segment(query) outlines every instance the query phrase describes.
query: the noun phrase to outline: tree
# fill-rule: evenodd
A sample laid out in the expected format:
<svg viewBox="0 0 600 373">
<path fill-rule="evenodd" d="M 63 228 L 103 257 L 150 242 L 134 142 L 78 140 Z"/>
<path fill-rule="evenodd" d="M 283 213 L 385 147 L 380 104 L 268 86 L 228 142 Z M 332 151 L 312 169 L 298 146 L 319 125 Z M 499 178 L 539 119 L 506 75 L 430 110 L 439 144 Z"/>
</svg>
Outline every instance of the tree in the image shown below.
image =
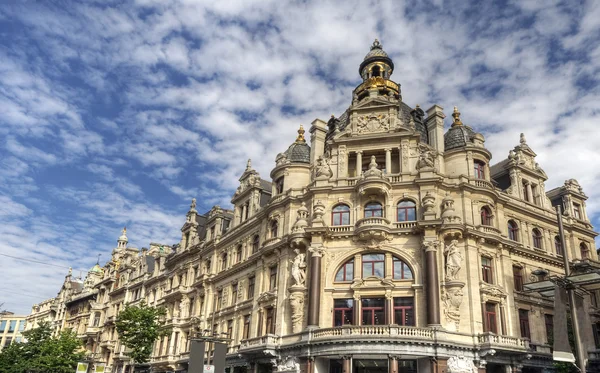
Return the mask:
<svg viewBox="0 0 600 373">
<path fill-rule="evenodd" d="M 130 351 L 127 353 L 136 364 L 143 364 L 148 362 L 152 353 L 152 348 L 155 341 L 159 338 L 168 334 L 170 331 L 162 325 L 161 318 L 166 315 L 166 310 L 162 307 L 157 307 L 148 306 L 143 302 L 138 306 L 127 305 L 124 310 L 120 312 L 115 323 L 117 331 L 122 342 Z"/>
<path fill-rule="evenodd" d="M 0 354 L 0 373 L 72 373 L 76 367 L 77 362 L 84 358 L 83 346 L 81 342 L 71 330 L 62 331 L 56 338 L 51 336 L 52 332 L 49 323 L 45 322 L 36 328 L 22 333 L 28 342 L 22 343 L 14 343 L 4 348 Z"/>
</svg>

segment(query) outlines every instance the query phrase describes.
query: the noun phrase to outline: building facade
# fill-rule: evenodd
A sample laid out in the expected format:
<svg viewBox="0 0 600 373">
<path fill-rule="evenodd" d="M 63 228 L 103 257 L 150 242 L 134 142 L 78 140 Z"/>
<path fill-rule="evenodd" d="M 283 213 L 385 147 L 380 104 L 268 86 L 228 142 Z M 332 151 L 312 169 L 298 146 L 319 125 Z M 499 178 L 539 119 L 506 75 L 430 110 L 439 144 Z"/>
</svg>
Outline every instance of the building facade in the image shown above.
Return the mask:
<svg viewBox="0 0 600 373">
<path fill-rule="evenodd" d="M 462 122 L 457 107 L 453 109 L 450 129 L 444 130 L 444 109 L 435 104 L 426 110 L 410 107 L 403 101 L 400 85 L 391 79 L 395 65 L 376 40 L 358 69 L 363 82 L 353 90 L 351 104 L 341 116 L 312 122 L 309 142 L 302 127 L 287 150 L 279 154 L 267 181 L 248 163 L 227 210 L 216 205 L 205 214 L 198 213 L 194 199 L 181 230 L 181 241 L 174 245 L 151 244 L 149 249 L 128 248 L 125 230 L 105 267 L 95 267 L 81 285 L 81 291 L 66 283 L 48 313 L 56 326 L 76 328 L 94 360 L 104 362 L 112 372 L 124 372 L 131 364 L 114 328 L 115 317 L 126 304 L 141 302 L 164 307 L 172 334 L 156 342 L 150 365 L 154 372 L 186 371 L 189 354 L 189 337 L 197 331 L 211 331 L 230 340 L 227 361 L 230 372 L 380 373 L 437 372 L 543 372 L 552 370 L 553 300 L 523 290 L 524 284 L 564 273 L 562 257 L 566 251 L 574 263 L 599 268 L 592 227 L 586 213 L 586 196 L 575 179 L 567 180 L 562 187 L 545 191 L 547 177 L 523 135 L 503 160 L 491 165 L 492 154 L 486 149 L 484 136 Z M 597 357 L 591 325 L 598 310 L 593 294 L 586 295 L 589 313 L 584 342 L 591 362 Z M 560 243 L 554 205 L 564 206 L 565 248 Z M 44 316 L 34 307 L 30 320 Z"/>
<path fill-rule="evenodd" d="M 25 330 L 26 321 L 24 316 L 18 316 L 11 312 L 3 311 L 0 314 L 0 352 L 5 346 L 9 346 L 13 343 L 20 343 L 23 338 L 21 332 Z"/>
</svg>

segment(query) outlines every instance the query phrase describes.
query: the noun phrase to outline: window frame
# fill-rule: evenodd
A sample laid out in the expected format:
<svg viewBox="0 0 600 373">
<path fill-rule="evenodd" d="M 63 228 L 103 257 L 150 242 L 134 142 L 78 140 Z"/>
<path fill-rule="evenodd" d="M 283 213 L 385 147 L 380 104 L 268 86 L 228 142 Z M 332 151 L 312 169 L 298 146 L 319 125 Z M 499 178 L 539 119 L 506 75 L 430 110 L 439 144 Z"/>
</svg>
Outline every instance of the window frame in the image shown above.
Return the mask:
<svg viewBox="0 0 600 373">
<path fill-rule="evenodd" d="M 237 246 L 236 251 L 236 264 L 242 262 L 243 250 L 242 246 L 241 244 Z"/>
<path fill-rule="evenodd" d="M 331 222 L 332 226 L 337 226 L 350 225 L 350 208 L 348 205 L 344 204 L 336 204 L 332 209 L 331 218 Z M 339 208 L 344 208 L 344 207 L 348 209 L 346 210 L 335 210 Z M 347 224 L 344 224 L 344 217 L 347 217 Z M 339 217 L 339 224 L 336 218 Z"/>
<path fill-rule="evenodd" d="M 579 246 L 581 258 L 584 259 L 591 259 L 590 252 L 588 245 L 584 242 L 581 242 Z"/>
<path fill-rule="evenodd" d="M 372 298 L 361 298 L 361 325 L 385 325 L 385 321 L 386 305 L 385 307 L 386 297 L 376 297 Z M 363 305 L 363 301 L 371 300 L 369 299 L 379 300 L 383 301 L 383 306 L 379 307 L 370 306 L 372 307 L 366 307 Z M 375 323 L 376 319 L 376 315 L 378 311 L 383 314 L 383 319 L 379 323 Z M 365 321 L 365 312 L 370 312 L 370 322 L 372 323 L 366 324 Z"/>
<path fill-rule="evenodd" d="M 354 277 L 354 257 L 346 262 L 340 267 L 336 273 L 334 280 L 334 282 L 349 282 L 353 281 Z M 348 266 L 351 266 L 351 277 L 353 278 L 348 278 Z M 338 274 L 342 271 L 343 271 L 342 280 L 338 280 Z"/>
<path fill-rule="evenodd" d="M 258 234 L 256 234 L 253 236 L 252 245 L 252 254 L 254 254 L 258 252 L 260 248 L 260 238 Z"/>
<path fill-rule="evenodd" d="M 577 203 L 574 202 L 573 205 L 573 214 L 575 219 L 582 220 L 582 215 L 581 211 L 582 211 L 581 207 L 582 206 Z"/>
<path fill-rule="evenodd" d="M 485 320 L 486 332 L 491 333 L 498 334 L 497 311 L 497 303 L 487 302 L 485 304 Z"/>
<path fill-rule="evenodd" d="M 482 278 L 483 282 L 490 284 L 494 283 L 493 279 L 494 273 L 493 266 L 493 262 L 491 258 L 485 256 L 481 256 L 481 270 Z M 485 265 L 484 263 L 485 260 Z"/>
<path fill-rule="evenodd" d="M 255 276 L 250 276 L 248 279 L 247 295 L 247 299 L 253 299 L 255 290 L 255 280 L 256 280 Z"/>
<path fill-rule="evenodd" d="M 334 299 L 333 316 L 333 327 L 337 327 L 347 325 L 354 325 L 354 299 L 350 298 L 340 298 L 338 299 Z M 337 306 L 336 301 L 346 301 L 350 300 L 350 307 L 347 307 L 348 303 L 345 304 L 345 307 Z M 341 312 L 340 316 L 342 324 L 338 325 L 336 323 L 337 315 L 336 317 L 337 312 Z M 349 311 L 351 317 L 349 318 L 350 322 L 345 324 L 346 316 Z"/>
<path fill-rule="evenodd" d="M 520 331 L 520 335 L 522 338 L 526 338 L 531 339 L 531 334 L 529 316 L 529 311 L 524 309 L 518 309 L 518 315 Z"/>
<path fill-rule="evenodd" d="M 269 230 L 270 238 L 277 238 L 278 236 L 279 227 L 279 223 L 277 219 L 273 219 L 270 223 L 269 226 Z"/>
<path fill-rule="evenodd" d="M 562 242 L 560 238 L 560 236 L 556 235 L 554 239 L 555 247 L 555 251 L 557 256 L 564 256 L 564 251 L 562 246 Z"/>
<path fill-rule="evenodd" d="M 384 210 L 383 206 L 380 202 L 374 201 L 373 201 L 366 204 L 364 210 L 364 218 L 382 217 L 383 219 L 384 215 Z M 378 206 L 378 208 L 375 208 L 371 206 Z M 378 211 L 380 215 L 376 215 Z"/>
<path fill-rule="evenodd" d="M 524 290 L 523 285 L 523 268 L 519 266 L 515 265 L 513 265 L 513 276 L 514 290 L 517 291 L 522 291 Z"/>
<path fill-rule="evenodd" d="M 277 281 L 278 267 L 276 264 L 275 266 L 271 266 L 269 269 L 269 290 L 275 290 L 277 286 Z"/>
<path fill-rule="evenodd" d="M 284 191 L 284 176 L 282 176 L 275 180 L 275 189 L 276 195 L 282 194 Z"/>
<path fill-rule="evenodd" d="M 493 226 L 493 215 L 490 208 L 487 206 L 483 206 L 480 211 L 481 225 L 488 226 Z"/>
<path fill-rule="evenodd" d="M 417 214 L 416 203 L 409 199 L 403 199 L 397 203 L 396 208 L 396 218 L 398 222 L 408 222 L 417 221 Z M 414 219 L 409 219 L 411 210 L 413 215 Z M 409 205 L 400 206 L 405 203 L 411 204 Z M 403 216 L 401 220 L 401 212 Z"/>
<path fill-rule="evenodd" d="M 416 326 L 415 311 L 415 306 L 414 297 L 394 297 L 392 301 L 392 311 L 393 323 L 397 325 L 406 326 Z M 411 303 L 410 305 L 396 305 L 396 299 L 410 299 Z M 401 323 L 398 322 L 396 312 L 401 311 Z M 412 321 L 412 323 L 406 323 L 407 313 L 412 313 L 409 317 Z"/>
<path fill-rule="evenodd" d="M 531 232 L 532 239 L 532 243 L 533 247 L 539 249 L 543 249 L 543 235 L 541 231 L 537 228 L 533 228 Z"/>
<path fill-rule="evenodd" d="M 476 179 L 486 180 L 485 179 L 485 169 L 486 163 L 482 161 L 478 160 L 474 160 L 474 175 Z"/>
<path fill-rule="evenodd" d="M 361 258 L 362 265 L 361 272 L 361 278 L 372 277 L 377 277 L 384 278 L 386 273 L 385 268 L 385 254 L 379 253 L 370 253 L 368 254 L 363 254 Z M 382 276 L 377 276 L 375 272 L 376 267 L 375 267 L 377 263 L 381 263 L 383 271 Z M 365 255 L 380 255 L 384 258 L 383 259 L 371 260 L 365 260 Z M 370 264 L 371 266 L 371 274 L 367 276 L 365 276 L 365 264 Z"/>
<path fill-rule="evenodd" d="M 408 264 L 403 260 L 399 257 L 393 256 L 392 261 L 392 278 L 395 280 L 414 280 L 414 274 L 412 270 Z M 396 277 L 396 265 L 400 265 L 401 267 L 401 277 L 399 278 Z M 405 268 L 410 273 L 410 277 L 409 278 L 405 277 Z"/>
<path fill-rule="evenodd" d="M 509 239 L 516 242 L 519 242 L 519 226 L 514 220 L 510 219 L 507 224 L 508 236 Z"/>
<path fill-rule="evenodd" d="M 242 339 L 248 339 L 250 334 L 250 330 L 251 314 L 249 314 L 244 316 L 244 321 L 242 335 Z"/>
</svg>

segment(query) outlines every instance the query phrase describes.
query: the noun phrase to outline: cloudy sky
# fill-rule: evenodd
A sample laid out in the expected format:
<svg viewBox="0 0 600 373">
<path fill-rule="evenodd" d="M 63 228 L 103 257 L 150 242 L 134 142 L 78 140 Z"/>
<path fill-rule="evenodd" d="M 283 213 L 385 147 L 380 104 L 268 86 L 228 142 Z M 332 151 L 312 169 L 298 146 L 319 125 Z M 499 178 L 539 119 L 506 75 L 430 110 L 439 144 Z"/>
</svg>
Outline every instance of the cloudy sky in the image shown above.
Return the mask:
<svg viewBox="0 0 600 373">
<path fill-rule="evenodd" d="M 444 107 L 449 118 L 453 105 L 460 107 L 463 121 L 486 135 L 486 145 L 494 155 L 493 163 L 505 158 L 523 131 L 549 177 L 548 189 L 562 184 L 566 178 L 577 178 L 589 196 L 588 212 L 598 226 L 600 214 L 600 156 L 597 145 L 600 138 L 600 2 L 588 1 L 409 1 L 191 1 L 142 0 L 126 2 L 125 1 L 3 1 L 0 7 L 0 192 L 0 305 L 16 313 L 28 313 L 32 304 L 56 294 L 70 265 L 76 274 L 94 265 L 99 253 L 101 262 L 107 261 L 123 226 L 127 226 L 131 245 L 142 248 L 151 242 L 176 243 L 191 198 L 196 196 L 201 211 L 215 204 L 226 206 L 249 157 L 264 178 L 274 165 L 274 156 L 294 140 L 299 123 L 308 127 L 312 119 L 339 115 L 350 103 L 352 89 L 359 83 L 358 66 L 377 36 L 396 64 L 393 80 L 401 84 L 404 102 L 426 108 L 436 103 Z M 42 262 L 53 266 L 13 259 L 5 255 Z"/>
</svg>

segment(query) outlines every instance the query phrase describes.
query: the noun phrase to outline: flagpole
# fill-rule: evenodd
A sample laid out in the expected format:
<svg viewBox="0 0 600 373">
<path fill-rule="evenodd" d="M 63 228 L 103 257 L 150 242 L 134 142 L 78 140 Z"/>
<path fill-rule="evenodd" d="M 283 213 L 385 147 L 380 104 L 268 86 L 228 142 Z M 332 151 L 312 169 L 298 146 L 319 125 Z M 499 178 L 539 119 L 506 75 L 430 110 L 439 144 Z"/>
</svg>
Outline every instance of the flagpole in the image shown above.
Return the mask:
<svg viewBox="0 0 600 373">
<path fill-rule="evenodd" d="M 566 289 L 568 295 L 571 318 L 575 342 L 575 346 L 580 370 L 582 373 L 586 373 L 585 362 L 585 358 L 580 333 L 579 324 L 575 304 L 575 297 L 574 286 L 567 282 Z M 570 276 L 570 268 L 567 248 L 563 230 L 561 206 L 557 204 L 556 211 L 559 231 L 559 235 L 562 247 L 565 272 L 565 277 Z"/>
</svg>

